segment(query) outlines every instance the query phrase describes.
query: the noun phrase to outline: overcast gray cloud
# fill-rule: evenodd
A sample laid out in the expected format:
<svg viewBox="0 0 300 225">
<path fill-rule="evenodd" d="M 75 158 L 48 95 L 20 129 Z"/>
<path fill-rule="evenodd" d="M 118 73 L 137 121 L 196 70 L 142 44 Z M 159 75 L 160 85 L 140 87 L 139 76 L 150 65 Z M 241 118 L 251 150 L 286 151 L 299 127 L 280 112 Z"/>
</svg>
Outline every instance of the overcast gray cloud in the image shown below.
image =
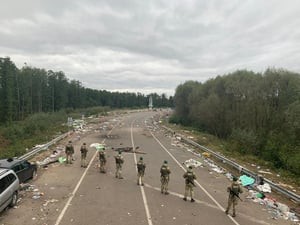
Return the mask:
<svg viewBox="0 0 300 225">
<path fill-rule="evenodd" d="M 174 95 L 176 86 L 188 80 L 195 80 L 204 82 L 210 78 L 240 69 L 245 69 L 261 72 L 269 67 L 284 68 L 300 73 L 300 16 L 300 0 L 184 0 L 157 0 L 153 1 L 127 0 L 111 0 L 107 1 L 93 0 L 29 0 L 25 1 L 11 0 L 0 2 L 0 57 L 8 56 L 16 63 L 19 68 L 23 66 L 25 61 L 29 66 L 65 72 L 67 78 L 81 81 L 84 86 L 89 88 L 113 91 L 125 91 L 146 93 L 155 92 L 161 94 Z"/>
</svg>

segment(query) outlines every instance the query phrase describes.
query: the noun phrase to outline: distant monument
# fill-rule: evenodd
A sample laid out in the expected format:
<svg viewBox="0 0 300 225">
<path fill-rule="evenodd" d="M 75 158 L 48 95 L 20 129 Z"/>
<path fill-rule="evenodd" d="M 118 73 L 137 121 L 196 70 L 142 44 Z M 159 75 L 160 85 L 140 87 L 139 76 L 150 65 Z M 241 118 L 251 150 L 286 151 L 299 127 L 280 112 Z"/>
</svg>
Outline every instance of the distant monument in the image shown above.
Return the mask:
<svg viewBox="0 0 300 225">
<path fill-rule="evenodd" d="M 148 106 L 151 111 L 153 108 L 153 103 L 152 96 L 150 96 L 149 99 L 149 105 Z"/>
</svg>

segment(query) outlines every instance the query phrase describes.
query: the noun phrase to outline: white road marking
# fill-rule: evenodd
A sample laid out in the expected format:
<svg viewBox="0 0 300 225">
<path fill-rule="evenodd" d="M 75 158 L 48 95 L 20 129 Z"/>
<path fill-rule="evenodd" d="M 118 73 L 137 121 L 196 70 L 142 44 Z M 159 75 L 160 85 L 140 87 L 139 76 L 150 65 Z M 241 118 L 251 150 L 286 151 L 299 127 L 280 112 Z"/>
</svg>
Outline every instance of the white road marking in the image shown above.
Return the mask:
<svg viewBox="0 0 300 225">
<path fill-rule="evenodd" d="M 55 223 L 55 225 L 59 225 L 66 212 L 68 208 L 71 204 L 70 204 L 79 188 L 84 178 L 85 177 L 88 170 L 91 166 L 94 160 L 97 155 L 98 151 L 95 151 L 95 153 L 89 163 L 87 167 L 81 177 L 72 193 L 60 214 L 57 219 Z M 116 125 L 112 128 L 113 129 L 109 131 L 108 136 L 111 133 L 116 126 Z M 107 139 L 103 139 L 102 144 L 104 144 L 106 140 Z"/>
<path fill-rule="evenodd" d="M 186 171 L 186 170 L 182 165 L 167 149 L 156 137 L 150 130 L 149 131 L 153 137 L 160 145 L 170 156 L 177 164 L 182 170 Z M 206 190 L 198 181 L 195 181 L 195 182 L 203 191 L 221 210 L 225 212 L 225 209 L 218 203 L 216 199 L 211 196 Z M 232 220 L 234 224 L 239 225 L 240 225 L 233 217 L 228 214 L 228 217 Z"/>
<path fill-rule="evenodd" d="M 212 208 L 216 209 L 220 210 L 219 209 L 216 205 L 210 204 L 206 202 L 199 200 L 195 199 L 195 202 L 206 206 Z M 176 196 L 177 197 L 182 198 L 185 196 L 176 192 L 168 191 L 170 195 Z M 159 187 L 154 187 L 148 184 L 145 184 L 145 187 L 150 188 L 156 190 L 160 192 L 161 191 Z"/>
<path fill-rule="evenodd" d="M 140 188 L 142 195 L 143 200 L 146 213 L 148 224 L 150 225 L 154 224 L 152 222 L 150 213 L 148 205 L 147 200 L 145 193 L 144 188 L 143 186 L 140 186 Z M 135 149 L 133 138 L 133 129 L 132 131 L 134 120 L 131 125 L 131 140 L 133 149 Z M 137 164 L 137 160 L 136 153 L 132 154 L 134 155 L 134 159 L 135 165 Z M 135 167 L 136 171 L 137 174 L 137 167 Z"/>
</svg>

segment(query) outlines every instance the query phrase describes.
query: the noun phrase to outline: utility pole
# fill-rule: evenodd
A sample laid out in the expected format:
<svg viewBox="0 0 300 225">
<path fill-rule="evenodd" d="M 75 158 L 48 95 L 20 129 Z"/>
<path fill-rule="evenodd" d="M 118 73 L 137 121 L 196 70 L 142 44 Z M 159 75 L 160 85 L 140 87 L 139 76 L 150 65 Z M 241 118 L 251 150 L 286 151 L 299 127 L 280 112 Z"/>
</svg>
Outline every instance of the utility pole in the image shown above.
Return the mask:
<svg viewBox="0 0 300 225">
<path fill-rule="evenodd" d="M 149 98 L 149 105 L 148 106 L 151 111 L 153 107 L 153 102 L 152 97 L 151 95 Z"/>
</svg>

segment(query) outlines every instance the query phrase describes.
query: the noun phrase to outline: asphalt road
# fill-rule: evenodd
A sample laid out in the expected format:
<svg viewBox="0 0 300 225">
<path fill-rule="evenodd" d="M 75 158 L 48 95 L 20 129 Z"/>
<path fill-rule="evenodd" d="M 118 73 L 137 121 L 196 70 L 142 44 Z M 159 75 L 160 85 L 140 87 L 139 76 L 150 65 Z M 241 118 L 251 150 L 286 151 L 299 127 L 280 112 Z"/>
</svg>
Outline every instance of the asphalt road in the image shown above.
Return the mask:
<svg viewBox="0 0 300 225">
<path fill-rule="evenodd" d="M 68 165 L 56 163 L 49 166 L 47 170 L 40 169 L 39 178 L 30 182 L 44 194 L 38 199 L 31 199 L 31 192 L 22 192 L 21 200 L 18 207 L 2 213 L 0 219 L 0 224 L 9 225 L 23 224 L 52 225 L 119 225 L 155 225 L 234 225 L 281 224 L 291 224 L 282 220 L 273 220 L 265 208 L 258 205 L 247 199 L 247 192 L 241 195 L 243 202 L 239 202 L 237 210 L 237 217 L 233 218 L 224 212 L 227 202 L 227 194 L 226 189 L 230 182 L 224 175 L 211 172 L 209 167 L 196 168 L 197 179 L 195 191 L 196 202 L 183 201 L 184 185 L 184 180 L 182 176 L 186 169 L 181 162 L 192 158 L 200 161 L 204 161 L 188 151 L 186 146 L 175 144 L 175 138 L 155 124 L 160 112 L 139 112 L 118 116 L 105 123 L 97 123 L 90 125 L 90 134 L 78 140 L 76 134 L 69 138 L 73 140 L 76 151 L 76 159 L 72 165 Z M 99 172 L 97 154 L 95 148 L 89 148 L 88 157 L 89 164 L 87 168 L 81 168 L 79 148 L 84 141 L 89 145 L 96 142 L 105 144 L 108 158 L 107 173 L 103 174 Z M 126 147 L 138 147 L 144 154 L 123 153 L 125 160 L 122 171 L 124 179 L 115 179 L 115 164 L 113 156 L 118 153 L 111 148 Z M 159 170 L 164 160 L 168 161 L 172 173 L 169 185 L 170 195 L 160 194 L 160 175 Z M 137 186 L 136 181 L 136 163 L 141 155 L 146 163 L 145 186 Z"/>
</svg>

